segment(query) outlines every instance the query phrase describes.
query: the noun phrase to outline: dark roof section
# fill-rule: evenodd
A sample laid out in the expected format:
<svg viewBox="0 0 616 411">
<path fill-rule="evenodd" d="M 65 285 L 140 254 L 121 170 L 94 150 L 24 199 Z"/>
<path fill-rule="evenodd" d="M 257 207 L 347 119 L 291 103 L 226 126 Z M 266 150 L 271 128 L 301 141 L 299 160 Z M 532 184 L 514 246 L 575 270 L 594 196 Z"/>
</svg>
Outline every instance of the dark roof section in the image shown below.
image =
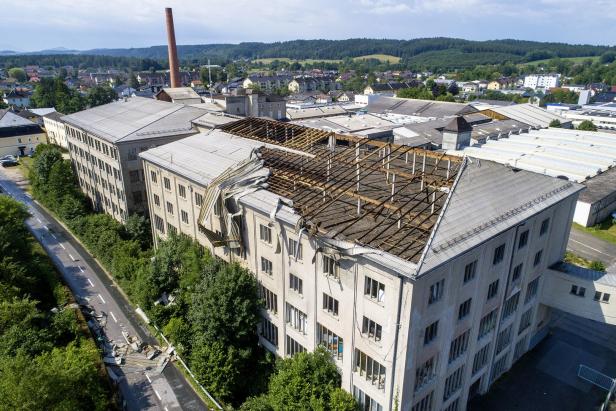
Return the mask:
<svg viewBox="0 0 616 411">
<path fill-rule="evenodd" d="M 447 131 L 456 133 L 471 132 L 473 129 L 471 125 L 461 116 L 458 116 L 453 119 L 444 127 L 443 131 Z"/>
<path fill-rule="evenodd" d="M 65 116 L 65 114 L 55 111 L 42 116 L 45 118 L 47 118 L 55 121 L 62 122 L 61 117 Z"/>
</svg>

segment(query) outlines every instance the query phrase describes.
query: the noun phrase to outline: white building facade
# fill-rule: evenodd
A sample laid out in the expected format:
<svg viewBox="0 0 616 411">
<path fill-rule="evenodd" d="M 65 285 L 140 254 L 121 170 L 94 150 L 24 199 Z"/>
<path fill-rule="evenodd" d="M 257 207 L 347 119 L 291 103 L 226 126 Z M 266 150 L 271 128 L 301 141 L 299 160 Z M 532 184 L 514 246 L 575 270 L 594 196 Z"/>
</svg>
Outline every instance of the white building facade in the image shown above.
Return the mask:
<svg viewBox="0 0 616 411">
<path fill-rule="evenodd" d="M 529 88 L 534 90 L 539 89 L 547 89 L 561 86 L 560 85 L 561 74 L 532 74 L 525 76 L 524 81 L 524 88 Z"/>
<path fill-rule="evenodd" d="M 324 344 L 330 351 L 342 377 L 342 387 L 355 395 L 364 410 L 465 410 L 468 398 L 486 391 L 495 380 L 546 334 L 550 308 L 539 303 L 547 267 L 562 259 L 580 185 L 524 171 L 515 172 L 496 163 L 464 159 L 450 177 L 455 179 L 427 242 L 409 260 L 407 252 L 391 244 L 374 249 L 372 241 L 405 242 L 404 237 L 378 236 L 364 244 L 329 236 L 321 230 L 316 233 L 305 223 L 309 217 L 296 211 L 303 206 L 277 193 L 278 166 L 265 167 L 262 163 L 298 151 L 272 143 L 238 137 L 218 130 L 194 136 L 141 153 L 155 242 L 173 233 L 188 235 L 226 261 L 236 261 L 255 274 L 265 306 L 259 331 L 263 347 L 283 357 Z M 218 200 L 218 186 L 229 178 L 258 184 L 227 197 L 228 191 L 223 192 L 224 203 Z M 429 152 L 408 149 L 408 170 L 424 161 Z M 237 248 L 228 228 L 236 220 L 242 247 Z M 473 201 L 493 195 L 495 201 Z M 397 150 L 395 145 L 383 145 L 383 149 Z M 267 158 L 269 148 L 279 154 Z M 505 194 L 500 188 L 503 184 L 510 188 Z M 353 227 L 361 228 L 363 216 Z M 392 252 L 382 251 L 392 245 Z"/>
</svg>

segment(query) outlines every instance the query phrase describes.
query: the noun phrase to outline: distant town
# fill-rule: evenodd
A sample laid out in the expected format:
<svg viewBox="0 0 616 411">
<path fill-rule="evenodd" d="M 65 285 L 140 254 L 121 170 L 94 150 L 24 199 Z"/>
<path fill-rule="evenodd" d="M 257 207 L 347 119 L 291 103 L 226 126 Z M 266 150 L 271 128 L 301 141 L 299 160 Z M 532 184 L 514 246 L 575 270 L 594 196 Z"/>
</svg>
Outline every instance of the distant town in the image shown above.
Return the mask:
<svg viewBox="0 0 616 411">
<path fill-rule="evenodd" d="M 40 54 L 3 53 L 0 57 L 0 251 L 0 303 L 4 307 L 0 325 L 0 373 L 7 382 L 0 389 L 8 408 L 161 410 L 200 409 L 373 411 L 555 410 L 610 410 L 616 385 L 616 193 L 616 48 L 513 41 L 473 42 L 455 39 L 307 41 L 305 55 L 271 55 L 270 45 L 256 42 L 249 58 L 244 45 L 226 45 L 209 55 L 198 46 L 177 46 L 172 10 L 165 9 L 167 56 L 123 56 L 121 50 Z M 22 389 L 21 375 L 44 375 L 34 388 Z M 296 42 L 282 42 L 277 50 L 295 50 Z M 31 395 L 35 388 L 55 395 Z M 28 337 L 16 338 L 23 327 Z"/>
</svg>

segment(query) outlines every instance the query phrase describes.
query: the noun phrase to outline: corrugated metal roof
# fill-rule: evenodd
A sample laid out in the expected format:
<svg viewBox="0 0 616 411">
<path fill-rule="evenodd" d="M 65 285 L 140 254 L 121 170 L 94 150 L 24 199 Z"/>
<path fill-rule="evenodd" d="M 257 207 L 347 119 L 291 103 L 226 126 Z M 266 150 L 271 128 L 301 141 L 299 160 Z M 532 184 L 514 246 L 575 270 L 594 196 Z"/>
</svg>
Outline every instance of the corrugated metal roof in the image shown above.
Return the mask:
<svg viewBox="0 0 616 411">
<path fill-rule="evenodd" d="M 31 126 L 36 124 L 33 122 L 14 113 L 7 109 L 3 109 L 5 110 L 0 110 L 0 127 L 10 127 Z"/>
<path fill-rule="evenodd" d="M 551 121 L 557 120 L 564 124 L 571 121 L 552 112 L 551 112 L 537 106 L 526 103 L 524 104 L 518 104 L 509 106 L 497 107 L 491 107 L 490 110 L 514 120 L 520 121 L 533 126 L 533 127 L 544 128 L 548 127 Z"/>
<path fill-rule="evenodd" d="M 108 141 L 113 142 L 154 138 L 163 136 L 188 134 L 193 132 L 191 121 L 203 115 L 206 111 L 195 107 L 138 97 L 132 97 L 127 99 L 114 102 L 62 117 L 62 120 Z"/>
</svg>

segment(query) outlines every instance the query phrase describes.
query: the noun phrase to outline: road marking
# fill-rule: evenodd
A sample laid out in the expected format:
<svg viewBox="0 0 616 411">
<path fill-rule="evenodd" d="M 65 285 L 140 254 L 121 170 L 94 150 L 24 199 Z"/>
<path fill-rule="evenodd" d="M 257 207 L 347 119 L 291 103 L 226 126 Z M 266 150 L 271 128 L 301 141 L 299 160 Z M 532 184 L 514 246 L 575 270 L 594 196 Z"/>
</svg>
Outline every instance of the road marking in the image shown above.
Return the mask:
<svg viewBox="0 0 616 411">
<path fill-rule="evenodd" d="M 101 300 L 104 305 L 106 303 L 102 296 L 99 294 L 98 295 L 99 299 Z"/>
<path fill-rule="evenodd" d="M 150 384 L 152 382 L 148 374 L 146 373 L 144 373 L 146 377 Z"/>
<path fill-rule="evenodd" d="M 94 287 L 94 285 L 92 281 L 88 278 L 89 279 L 87 279 L 91 286 L 92 287 Z"/>
<path fill-rule="evenodd" d="M 114 312 L 109 311 L 111 312 L 109 312 L 115 323 L 117 323 L 117 320 L 114 314 L 112 313 Z"/>
<path fill-rule="evenodd" d="M 42 221 L 38 218 L 36 218 L 37 221 L 41 224 L 42 224 Z"/>
<path fill-rule="evenodd" d="M 57 237 L 52 233 L 51 232 L 51 236 L 55 239 L 57 240 Z"/>
<path fill-rule="evenodd" d="M 601 254 L 613 257 L 608 254 L 602 251 L 587 245 L 587 244 L 581 242 L 570 238 L 570 241 L 577 243 L 585 247 Z"/>
<path fill-rule="evenodd" d="M 61 243 L 59 243 L 59 244 L 62 249 L 66 250 L 65 246 Z"/>
<path fill-rule="evenodd" d="M 83 274 L 85 272 L 83 268 L 81 267 L 79 267 L 80 270 Z"/>
<path fill-rule="evenodd" d="M 45 225 L 44 224 L 43 228 L 48 231 L 49 231 L 49 228 Z"/>
<path fill-rule="evenodd" d="M 168 408 L 166 407 L 163 408 L 165 409 L 163 410 L 168 411 Z"/>
<path fill-rule="evenodd" d="M 159 401 L 163 400 L 162 399 L 160 395 L 159 394 L 156 389 L 153 389 L 153 390 Z"/>
<path fill-rule="evenodd" d="M 70 254 L 68 254 L 72 261 L 76 261 L 75 258 L 71 255 L 73 254 L 68 253 Z"/>
</svg>

